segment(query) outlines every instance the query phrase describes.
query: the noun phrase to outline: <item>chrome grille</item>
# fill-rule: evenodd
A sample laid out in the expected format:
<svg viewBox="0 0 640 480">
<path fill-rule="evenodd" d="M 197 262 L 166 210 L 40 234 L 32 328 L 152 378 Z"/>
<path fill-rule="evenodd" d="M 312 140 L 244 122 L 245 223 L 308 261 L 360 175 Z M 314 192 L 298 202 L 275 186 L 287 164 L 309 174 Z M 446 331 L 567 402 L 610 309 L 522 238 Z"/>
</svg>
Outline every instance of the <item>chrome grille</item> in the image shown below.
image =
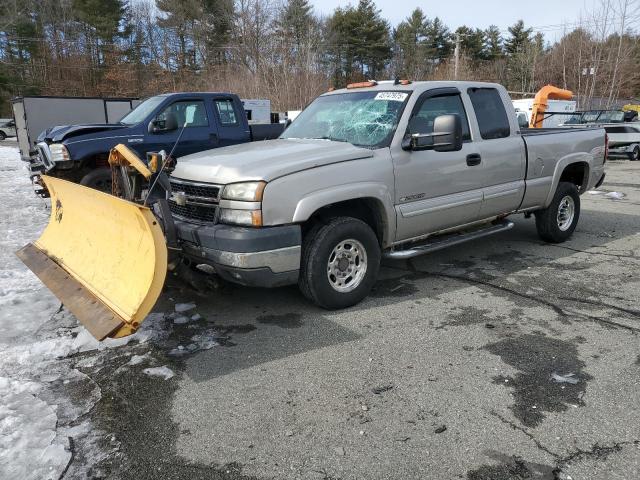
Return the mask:
<svg viewBox="0 0 640 480">
<path fill-rule="evenodd" d="M 171 178 L 170 181 L 173 195 L 184 195 L 185 205 L 176 203 L 174 199 L 169 199 L 169 206 L 171 211 L 174 216 L 190 221 L 194 221 L 200 223 L 217 223 L 219 197 L 222 189 L 220 185 L 207 184 Z"/>
<path fill-rule="evenodd" d="M 184 192 L 187 197 L 198 197 L 202 199 L 209 199 L 216 202 L 220 199 L 219 198 L 221 187 L 217 185 L 205 184 L 194 182 L 189 182 L 184 180 L 172 179 L 170 180 L 172 192 Z"/>
<path fill-rule="evenodd" d="M 215 223 L 217 220 L 217 207 L 205 207 L 197 205 L 190 205 L 188 204 L 184 206 L 178 205 L 170 199 L 169 202 L 169 206 L 172 214 L 187 220 L 195 220 L 199 222 L 210 223 Z"/>
</svg>

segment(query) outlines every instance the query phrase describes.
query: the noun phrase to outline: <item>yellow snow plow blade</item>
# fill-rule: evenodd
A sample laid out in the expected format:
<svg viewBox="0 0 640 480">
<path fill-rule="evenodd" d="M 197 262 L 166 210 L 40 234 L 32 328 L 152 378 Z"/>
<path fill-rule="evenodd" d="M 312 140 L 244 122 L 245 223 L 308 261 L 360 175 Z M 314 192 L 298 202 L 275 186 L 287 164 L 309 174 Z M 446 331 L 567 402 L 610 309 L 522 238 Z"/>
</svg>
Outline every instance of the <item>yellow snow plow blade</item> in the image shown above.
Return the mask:
<svg viewBox="0 0 640 480">
<path fill-rule="evenodd" d="M 120 337 L 130 335 L 136 331 L 159 297 L 167 270 L 167 250 L 162 230 L 150 209 L 105 193 L 57 178 L 42 176 L 51 197 L 51 217 L 48 225 L 38 240 L 16 252 L 19 257 L 99 341 L 107 337 Z"/>
</svg>

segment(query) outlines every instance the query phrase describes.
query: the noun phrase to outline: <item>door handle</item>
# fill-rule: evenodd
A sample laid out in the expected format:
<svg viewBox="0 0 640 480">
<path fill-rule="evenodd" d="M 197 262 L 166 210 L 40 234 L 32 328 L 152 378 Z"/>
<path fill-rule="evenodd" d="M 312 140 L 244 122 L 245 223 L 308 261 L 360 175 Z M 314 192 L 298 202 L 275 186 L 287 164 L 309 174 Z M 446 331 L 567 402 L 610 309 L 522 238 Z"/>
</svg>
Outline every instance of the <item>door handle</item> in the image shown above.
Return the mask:
<svg viewBox="0 0 640 480">
<path fill-rule="evenodd" d="M 481 155 L 476 153 L 472 154 L 468 154 L 466 158 L 466 162 L 468 166 L 476 166 L 480 164 L 481 162 Z"/>
</svg>

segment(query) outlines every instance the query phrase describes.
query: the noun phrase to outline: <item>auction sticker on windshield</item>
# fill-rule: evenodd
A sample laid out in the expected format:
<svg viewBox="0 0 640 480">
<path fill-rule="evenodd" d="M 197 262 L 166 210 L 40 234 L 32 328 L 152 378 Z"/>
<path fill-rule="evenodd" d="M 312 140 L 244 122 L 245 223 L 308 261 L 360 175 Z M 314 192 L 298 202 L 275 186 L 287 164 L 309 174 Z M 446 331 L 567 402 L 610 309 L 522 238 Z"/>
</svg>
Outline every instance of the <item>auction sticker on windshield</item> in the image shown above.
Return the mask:
<svg viewBox="0 0 640 480">
<path fill-rule="evenodd" d="M 380 92 L 375 96 L 375 100 L 379 100 L 394 101 L 403 102 L 407 98 L 408 94 L 400 92 Z"/>
</svg>

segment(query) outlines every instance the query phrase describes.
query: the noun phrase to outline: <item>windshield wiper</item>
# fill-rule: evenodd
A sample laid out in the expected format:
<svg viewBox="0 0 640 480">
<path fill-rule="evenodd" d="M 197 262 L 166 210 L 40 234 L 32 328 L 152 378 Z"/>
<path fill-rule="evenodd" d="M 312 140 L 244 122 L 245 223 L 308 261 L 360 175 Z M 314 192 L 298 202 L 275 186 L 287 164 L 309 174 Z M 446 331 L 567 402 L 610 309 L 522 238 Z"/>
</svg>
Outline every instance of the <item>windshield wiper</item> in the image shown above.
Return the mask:
<svg viewBox="0 0 640 480">
<path fill-rule="evenodd" d="M 332 137 L 327 136 L 323 136 L 321 137 L 314 137 L 310 139 L 317 139 L 333 141 L 347 143 L 351 143 L 344 139 L 340 139 Z"/>
</svg>

